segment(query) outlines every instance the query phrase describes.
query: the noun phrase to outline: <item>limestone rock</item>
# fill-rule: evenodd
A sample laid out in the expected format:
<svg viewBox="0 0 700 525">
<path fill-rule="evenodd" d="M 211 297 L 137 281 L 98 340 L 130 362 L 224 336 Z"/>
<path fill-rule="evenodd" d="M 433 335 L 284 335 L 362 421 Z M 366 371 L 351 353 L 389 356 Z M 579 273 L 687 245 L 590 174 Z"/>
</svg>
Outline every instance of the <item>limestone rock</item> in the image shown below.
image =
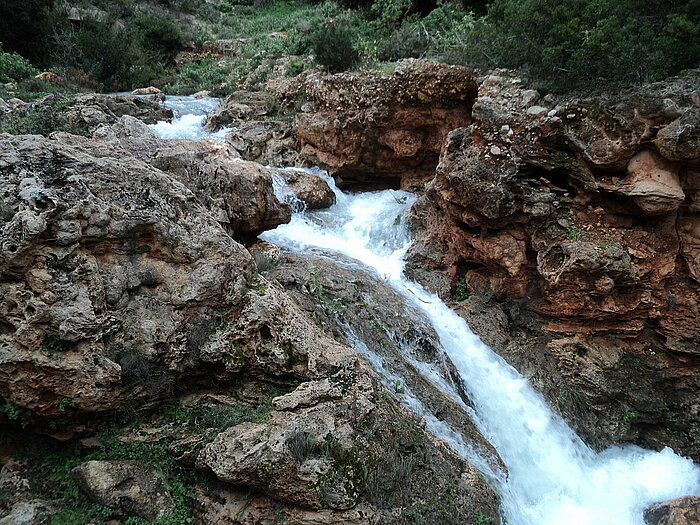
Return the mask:
<svg viewBox="0 0 700 525">
<path fill-rule="evenodd" d="M 0 525 L 43 525 L 49 522 L 51 516 L 57 512 L 58 508 L 52 503 L 41 500 L 29 500 L 31 501 L 19 502 L 13 505 L 9 513 L 0 519 Z"/>
<path fill-rule="evenodd" d="M 321 177 L 299 170 L 282 170 L 278 173 L 283 178 L 297 198 L 305 204 L 307 209 L 311 210 L 327 208 L 336 203 L 336 196 L 327 183 Z"/>
<path fill-rule="evenodd" d="M 172 513 L 175 509 L 175 505 L 167 489 L 165 480 L 159 473 L 146 470 L 135 461 L 97 461 L 93 460 L 82 464 L 72 470 L 71 475 L 82 492 L 92 501 L 108 507 L 118 516 L 125 517 L 135 516 L 150 520 L 154 520 Z"/>
<path fill-rule="evenodd" d="M 649 525 L 692 525 L 700 522 L 700 497 L 689 496 L 671 501 L 657 504 L 651 506 L 645 510 L 644 515 L 645 522 Z"/>
<path fill-rule="evenodd" d="M 696 174 L 700 145 L 697 140 L 697 108 L 692 100 L 700 74 L 694 70 L 675 78 L 612 95 L 579 100 L 544 97 L 539 105 L 556 116 L 527 115 L 522 103 L 532 95 L 505 70 L 487 76 L 479 87 L 470 125 L 449 132 L 434 176 L 411 211 L 414 241 L 408 253 L 408 272 L 447 297 L 458 278 L 474 297 L 462 310 L 472 326 L 512 363 L 538 380 L 544 392 L 552 393 L 554 403 L 572 391 L 588 393 L 587 412 L 572 410 L 571 422 L 586 436 L 607 443 L 632 440 L 637 434 L 643 445 L 656 447 L 671 442 L 687 454 L 700 454 L 694 434 L 700 426 L 691 392 L 700 387 L 694 357 L 700 330 L 696 320 L 699 311 L 697 211 L 700 200 L 700 179 Z M 588 381 L 588 372 L 596 369 L 590 348 L 607 348 L 611 354 L 621 337 L 628 343 L 628 356 L 601 370 L 600 380 Z M 622 400 L 644 414 L 644 427 L 604 424 L 605 414 L 619 412 Z M 568 339 L 566 353 L 554 345 L 535 351 L 521 333 L 542 326 L 541 338 Z M 506 321 L 497 323 L 501 334 L 493 334 L 494 324 L 479 315 L 503 315 Z M 606 380 L 610 384 L 635 386 L 607 393 Z M 648 401 L 655 398 L 674 399 L 668 406 Z M 569 340 L 583 334 L 590 338 L 585 344 Z M 668 352 L 683 362 L 675 366 Z M 651 346 L 649 336 L 660 344 Z"/>
<path fill-rule="evenodd" d="M 234 120 L 228 123 L 232 129 L 226 134 L 226 143 L 237 151 L 242 158 L 270 166 L 283 167 L 298 165 L 298 154 L 295 140 L 290 122 L 277 120 L 252 121 Z"/>
<path fill-rule="evenodd" d="M 650 150 L 645 150 L 638 153 L 631 159 L 627 169 L 628 175 L 622 184 L 620 190 L 631 197 L 640 208 L 648 215 L 658 215 L 671 212 L 677 209 L 686 197 L 678 178 L 679 167 L 661 157 L 657 154 Z"/>
<path fill-rule="evenodd" d="M 667 126 L 661 129 L 655 138 L 654 143 L 661 154 L 666 158 L 673 161 L 694 160 L 700 159 L 700 108 L 691 108 L 683 113 L 679 118 Z"/>
<path fill-rule="evenodd" d="M 3 137 L 0 143 L 0 194 L 3 200 L 2 217 L 4 226 L 0 235 L 0 290 L 4 299 L 0 307 L 0 394 L 5 400 L 44 416 L 59 415 L 58 403 L 67 403 L 70 411 L 98 412 L 113 407 L 122 396 L 139 398 L 163 395 L 173 375 L 164 372 L 158 381 L 144 381 L 155 368 L 187 369 L 195 364 L 186 356 L 210 336 L 209 325 L 245 293 L 244 284 L 254 264 L 248 252 L 230 237 L 186 187 L 171 177 L 120 151 L 118 159 L 114 158 L 114 149 L 83 137 L 58 136 L 51 140 L 35 136 Z M 74 146 L 62 140 L 76 139 Z"/>
<path fill-rule="evenodd" d="M 298 114 L 294 126 L 302 159 L 310 164 L 325 167 L 341 178 L 345 183 L 361 186 L 369 180 L 380 184 L 395 185 L 398 181 L 404 188 L 420 186 L 432 175 L 445 137 L 450 130 L 470 123 L 469 109 L 475 97 L 476 85 L 470 73 L 465 68 L 412 60 L 400 61 L 393 74 L 372 73 L 323 75 L 317 72 L 303 73 L 280 88 L 280 98 L 289 105 L 296 100 L 306 100 L 315 106 L 316 112 Z"/>
</svg>

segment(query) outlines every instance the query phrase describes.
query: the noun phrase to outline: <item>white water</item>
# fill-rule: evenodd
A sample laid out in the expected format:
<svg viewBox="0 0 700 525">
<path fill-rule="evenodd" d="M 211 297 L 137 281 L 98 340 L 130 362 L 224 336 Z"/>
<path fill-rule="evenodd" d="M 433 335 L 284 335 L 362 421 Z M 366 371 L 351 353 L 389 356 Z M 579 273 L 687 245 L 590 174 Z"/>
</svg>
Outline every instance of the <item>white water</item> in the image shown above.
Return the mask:
<svg viewBox="0 0 700 525">
<path fill-rule="evenodd" d="M 207 137 L 223 142 L 230 128 L 223 128 L 213 134 L 203 128 L 208 113 L 219 105 L 220 99 L 210 97 L 198 98 L 191 96 L 185 96 L 179 97 L 169 96 L 163 104 L 172 109 L 174 116 L 172 123 L 162 121 L 148 126 L 158 137 L 168 139 L 191 139 L 196 140 Z"/>
<path fill-rule="evenodd" d="M 335 188 L 337 203 L 329 209 L 310 213 L 297 212 L 290 223 L 262 235 L 264 239 L 292 251 L 305 252 L 339 253 L 356 259 L 367 266 L 367 271 L 383 279 L 423 312 L 433 324 L 444 350 L 455 365 L 474 404 L 473 420 L 496 449 L 508 469 L 508 477 L 496 477 L 491 470 L 485 473 L 502 496 L 502 513 L 510 525 L 643 525 L 643 511 L 649 504 L 687 495 L 700 495 L 700 467 L 667 448 L 660 452 L 648 451 L 635 446 L 615 447 L 597 454 L 588 448 L 517 372 L 479 340 L 462 320 L 437 298 L 403 276 L 403 257 L 411 241 L 402 219 L 415 199 L 411 194 L 392 190 L 352 195 L 342 193 Z M 428 428 L 450 443 L 457 452 L 474 461 L 473 453 L 460 437 L 425 410 L 412 393 L 406 392 L 404 402 L 426 419 Z M 382 374 L 387 372 L 356 338 L 354 344 Z M 333 186 L 331 178 L 323 177 Z M 289 199 L 289 193 L 279 198 Z"/>
<path fill-rule="evenodd" d="M 589 449 L 546 404 L 519 374 L 489 349 L 470 331 L 465 322 L 450 310 L 437 298 L 403 277 L 403 257 L 411 241 L 402 219 L 415 199 L 411 194 L 392 190 L 354 195 L 343 194 L 336 189 L 331 178 L 324 177 L 336 190 L 337 202 L 330 209 L 306 213 L 279 179 L 275 183 L 279 198 L 293 204 L 296 212 L 290 223 L 262 235 L 264 239 L 294 251 L 344 254 L 366 265 L 367 271 L 384 279 L 430 319 L 439 335 L 443 349 L 458 369 L 475 408 L 464 408 L 498 452 L 508 469 L 508 476 L 498 476 L 460 435 L 428 411 L 409 389 L 401 397 L 408 407 L 425 419 L 427 428 L 482 470 L 501 495 L 503 514 L 510 525 L 643 525 L 642 510 L 652 503 L 687 495 L 700 495 L 700 467 L 666 449 L 660 452 L 647 451 L 634 446 L 615 447 L 598 454 Z M 224 131 L 213 135 L 203 130 L 204 115 L 219 103 L 216 99 L 195 99 L 191 97 L 169 97 L 165 103 L 174 109 L 176 117 L 172 124 L 161 123 L 151 126 L 157 135 L 167 138 L 223 137 Z M 388 384 L 398 379 L 349 330 L 349 339 Z M 442 391 L 452 387 L 426 369 L 426 376 Z M 455 400 L 460 396 L 448 391 Z"/>
</svg>

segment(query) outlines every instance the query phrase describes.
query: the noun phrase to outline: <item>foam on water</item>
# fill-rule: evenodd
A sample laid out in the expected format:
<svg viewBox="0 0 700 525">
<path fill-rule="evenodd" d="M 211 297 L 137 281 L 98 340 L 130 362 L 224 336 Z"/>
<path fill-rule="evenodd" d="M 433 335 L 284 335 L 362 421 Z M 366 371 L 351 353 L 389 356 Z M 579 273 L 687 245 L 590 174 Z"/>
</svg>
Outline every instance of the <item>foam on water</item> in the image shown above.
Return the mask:
<svg viewBox="0 0 700 525">
<path fill-rule="evenodd" d="M 588 448 L 518 372 L 482 343 L 466 324 L 438 298 L 403 276 L 403 258 L 411 240 L 403 219 L 416 197 L 408 193 L 392 190 L 351 195 L 340 192 L 329 177 L 323 176 L 336 191 L 337 203 L 329 209 L 307 213 L 300 209 L 289 223 L 262 235 L 264 239 L 292 251 L 343 254 L 364 263 L 367 271 L 383 279 L 403 295 L 430 320 L 439 336 L 442 347 L 457 369 L 474 406 L 473 411 L 465 408 L 485 436 L 496 449 L 508 470 L 508 476 L 496 476 L 473 452 L 460 436 L 428 412 L 414 395 L 403 396 L 406 404 L 425 419 L 428 428 L 481 469 L 501 495 L 503 513 L 510 525 L 601 525 L 643 525 L 643 511 L 649 504 L 687 495 L 700 495 L 700 467 L 667 448 L 659 452 L 644 450 L 636 446 L 616 447 L 597 453 Z M 349 338 L 380 374 L 389 374 L 357 339 Z M 452 387 L 427 370 L 426 377 L 444 391 Z M 288 190 L 277 184 L 279 198 L 289 199 Z"/>
<path fill-rule="evenodd" d="M 207 114 L 219 105 L 220 99 L 210 97 L 198 98 L 191 96 L 174 97 L 170 96 L 165 99 L 164 105 L 172 109 L 174 117 L 172 122 L 161 121 L 148 126 L 158 137 L 168 139 L 187 139 L 198 140 L 204 138 L 211 138 L 218 141 L 223 142 L 227 133 L 231 129 L 225 128 L 213 133 L 204 129 Z"/>
</svg>

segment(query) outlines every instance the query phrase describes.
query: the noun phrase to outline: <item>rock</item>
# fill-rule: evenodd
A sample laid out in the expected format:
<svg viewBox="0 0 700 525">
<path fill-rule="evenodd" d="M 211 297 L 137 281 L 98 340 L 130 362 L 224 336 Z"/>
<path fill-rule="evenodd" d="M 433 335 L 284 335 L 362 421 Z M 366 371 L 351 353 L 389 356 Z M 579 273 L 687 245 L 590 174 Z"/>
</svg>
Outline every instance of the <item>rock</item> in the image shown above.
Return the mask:
<svg viewBox="0 0 700 525">
<path fill-rule="evenodd" d="M 135 461 L 96 461 L 92 460 L 82 464 L 71 471 L 71 476 L 81 490 L 89 500 L 110 508 L 116 516 L 126 518 L 135 516 L 148 520 L 156 520 L 174 512 L 175 505 L 162 475 L 154 471 L 147 471 Z"/>
<path fill-rule="evenodd" d="M 662 156 L 671 161 L 696 160 L 700 159 L 700 108 L 691 108 L 686 111 L 676 120 L 659 131 L 654 141 L 654 143 Z"/>
<path fill-rule="evenodd" d="M 700 387 L 694 358 L 700 331 L 696 320 L 700 298 L 697 283 L 699 178 L 696 174 L 700 146 L 695 139 L 696 108 L 691 97 L 697 87 L 698 71 L 665 82 L 642 86 L 609 97 L 543 102 L 536 114 L 554 109 L 565 118 L 532 119 L 522 110 L 523 86 L 510 81 L 508 71 L 498 72 L 480 85 L 470 125 L 449 132 L 434 177 L 411 210 L 414 243 L 409 250 L 407 271 L 447 298 L 459 278 L 471 292 L 470 304 L 462 309 L 469 322 L 493 347 L 551 396 L 551 402 L 571 411 L 568 419 L 582 435 L 599 445 L 636 440 L 641 445 L 658 447 L 668 443 L 696 458 L 700 453 L 695 436 L 700 424 L 690 392 Z M 629 407 L 642 414 L 639 424 L 613 425 L 605 414 L 620 414 Z M 565 402 L 571 391 L 586 393 L 585 410 Z M 551 343 L 536 349 L 523 333 L 531 331 Z M 616 344 L 626 350 L 615 362 L 597 358 L 602 355 L 617 355 Z M 498 323 L 483 316 L 504 316 Z M 652 400 L 674 398 L 667 404 Z"/>
<path fill-rule="evenodd" d="M 212 131 L 216 131 L 224 127 L 232 125 L 240 120 L 244 121 L 265 115 L 269 112 L 269 108 L 273 103 L 274 98 L 270 95 L 254 92 L 239 91 L 231 94 L 216 108 L 209 113 L 205 125 L 205 129 Z"/>
<path fill-rule="evenodd" d="M 174 176 L 191 190 L 214 218 L 223 225 L 228 233 L 238 239 L 250 239 L 265 230 L 271 229 L 290 220 L 291 210 L 288 204 L 280 203 L 274 195 L 273 180 L 277 170 L 240 159 L 237 151 L 212 139 L 192 140 L 168 140 L 156 138 L 146 129 L 131 120 L 125 120 L 108 128 L 101 128 L 95 133 L 111 143 L 130 152 L 147 163 Z M 71 139 L 75 142 L 81 139 Z"/>
<path fill-rule="evenodd" d="M 311 210 L 327 208 L 335 204 L 336 200 L 335 194 L 326 182 L 321 177 L 299 170 L 282 170 L 278 172 L 288 185 L 295 196 L 305 204 L 307 209 Z"/>
<path fill-rule="evenodd" d="M 162 93 L 163 92 L 159 89 L 153 86 L 149 86 L 142 88 L 138 88 L 132 91 L 131 95 L 153 95 Z"/>
<path fill-rule="evenodd" d="M 153 124 L 159 121 L 171 121 L 173 117 L 173 113 L 171 109 L 164 106 L 153 100 L 143 97 L 132 95 L 115 95 L 90 94 L 77 96 L 71 103 L 71 108 L 75 111 L 83 111 L 87 108 L 92 108 L 114 116 L 114 121 L 120 117 L 127 115 L 137 118 L 147 124 Z"/>
<path fill-rule="evenodd" d="M 644 513 L 645 522 L 649 525 L 690 525 L 700 523 L 700 497 L 690 496 L 666 502 L 653 505 L 646 509 Z"/>
<path fill-rule="evenodd" d="M 35 76 L 36 79 L 49 83 L 56 86 L 65 86 L 67 82 L 64 78 L 52 72 L 43 72 Z"/>
<path fill-rule="evenodd" d="M 241 121 L 232 121 L 228 123 L 232 128 L 226 136 L 226 143 L 233 148 L 246 160 L 254 161 L 264 165 L 283 167 L 298 165 L 298 155 L 296 142 L 290 122 L 269 120 L 265 121 L 253 121 L 249 122 Z"/>
<path fill-rule="evenodd" d="M 32 501 L 20 502 L 13 505 L 9 513 L 0 519 L 0 525 L 43 525 L 50 522 L 51 516 L 57 512 L 58 508 L 53 504 L 49 502 L 41 500 L 30 500 Z"/>
<path fill-rule="evenodd" d="M 529 116 L 530 115 L 537 117 L 541 117 L 548 114 L 549 110 L 549 109 L 543 106 L 539 106 L 535 105 L 527 108 L 526 112 Z"/>
<path fill-rule="evenodd" d="M 534 107 L 534 104 L 539 100 L 540 96 L 539 92 L 532 89 L 523 90 L 521 94 L 521 100 L 522 106 L 527 108 Z"/>
<path fill-rule="evenodd" d="M 651 150 L 643 150 L 635 155 L 630 161 L 627 170 L 628 175 L 623 182 L 620 191 L 632 198 L 646 215 L 659 215 L 677 210 L 685 198 L 678 176 L 679 167 L 661 157 Z"/>
<path fill-rule="evenodd" d="M 245 284 L 254 263 L 246 250 L 234 241 L 182 183 L 121 151 L 86 138 L 58 134 L 51 140 L 35 136 L 3 137 L 0 141 L 0 193 L 3 197 L 2 215 L 5 226 L 0 237 L 0 290 L 4 299 L 0 308 L 0 393 L 6 401 L 28 409 L 42 417 L 63 417 L 56 403 L 67 403 L 69 412 L 98 412 L 112 408 L 126 398 L 151 399 L 168 394 L 174 374 L 198 366 L 187 356 L 211 338 L 222 314 L 245 295 Z M 156 381 L 148 375 L 161 371 Z"/>
<path fill-rule="evenodd" d="M 476 84 L 470 73 L 465 68 L 414 60 L 403 60 L 392 75 L 374 72 L 356 74 L 346 73 L 330 75 L 309 71 L 298 76 L 279 88 L 281 100 L 290 105 L 297 100 L 304 100 L 313 104 L 317 112 L 297 114 L 294 124 L 301 158 L 311 165 L 321 165 L 340 178 L 345 185 L 353 184 L 359 187 L 371 180 L 373 184 L 408 187 L 419 187 L 432 176 L 445 137 L 450 130 L 468 123 L 470 119 L 469 110 L 475 98 Z"/>
<path fill-rule="evenodd" d="M 204 90 L 194 93 L 192 96 L 198 99 L 205 98 L 207 98 L 211 96 L 209 91 L 205 90 Z"/>
<path fill-rule="evenodd" d="M 154 139 L 155 136 L 148 126 L 142 121 L 129 115 L 123 115 L 116 123 L 109 125 L 103 125 L 99 127 L 93 132 L 93 137 L 108 141 L 114 141 L 118 139 L 126 138 L 143 140 L 144 139 Z"/>
</svg>

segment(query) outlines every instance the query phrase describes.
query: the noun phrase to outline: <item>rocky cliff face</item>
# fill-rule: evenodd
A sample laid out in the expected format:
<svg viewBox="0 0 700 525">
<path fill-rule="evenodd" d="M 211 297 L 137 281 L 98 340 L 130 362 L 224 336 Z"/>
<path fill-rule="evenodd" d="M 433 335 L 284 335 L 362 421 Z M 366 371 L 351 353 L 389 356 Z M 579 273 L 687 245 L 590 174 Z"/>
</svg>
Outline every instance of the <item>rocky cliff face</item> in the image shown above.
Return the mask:
<svg viewBox="0 0 700 525">
<path fill-rule="evenodd" d="M 433 175 L 444 140 L 449 131 L 470 123 L 470 109 L 476 94 L 476 84 L 465 68 L 405 59 L 392 74 L 371 73 L 324 75 L 317 72 L 306 72 L 278 89 L 283 102 L 299 104 L 302 111 L 293 122 L 301 159 L 309 164 L 328 168 L 346 187 L 367 188 L 389 187 L 418 188 Z"/>
<path fill-rule="evenodd" d="M 700 427 L 697 410 L 700 326 L 696 323 L 700 301 L 698 281 L 698 174 L 700 155 L 700 104 L 697 71 L 672 81 L 646 86 L 609 99 L 561 101 L 541 97 L 508 74 L 484 77 L 472 113 L 473 124 L 450 132 L 434 177 L 412 211 L 417 240 L 410 253 L 413 275 L 448 295 L 458 281 L 461 300 L 472 294 L 463 310 L 476 328 L 489 325 L 474 305 L 497 304 L 507 332 L 522 332 L 526 338 L 542 337 L 537 346 L 528 341 L 515 346 L 484 329 L 482 335 L 518 367 L 534 376 L 586 436 L 601 444 L 630 438 L 655 447 L 668 442 L 697 458 Z M 533 363 L 552 372 L 544 379 Z"/>
</svg>

